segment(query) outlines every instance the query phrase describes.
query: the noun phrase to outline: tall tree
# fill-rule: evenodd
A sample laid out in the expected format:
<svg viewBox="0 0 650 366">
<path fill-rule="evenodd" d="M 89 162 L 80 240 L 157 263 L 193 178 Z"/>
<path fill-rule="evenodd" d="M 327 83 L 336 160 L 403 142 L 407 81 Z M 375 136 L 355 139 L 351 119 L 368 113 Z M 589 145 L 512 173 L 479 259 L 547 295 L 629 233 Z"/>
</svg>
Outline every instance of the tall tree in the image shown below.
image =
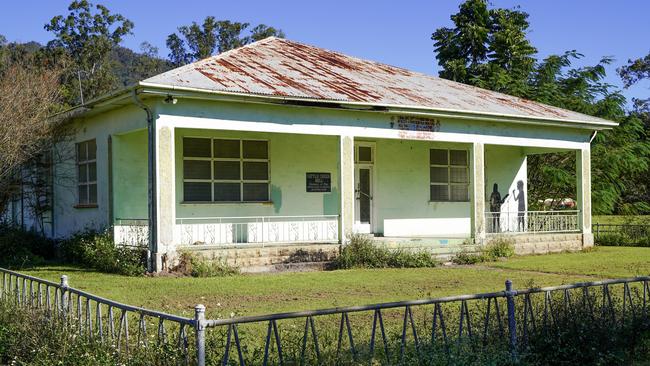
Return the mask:
<svg viewBox="0 0 650 366">
<path fill-rule="evenodd" d="M 529 25 L 527 20 L 528 14 L 519 10 L 501 9 L 488 9 L 486 0 L 468 0 L 460 5 L 459 12 L 451 16 L 455 28 L 441 28 L 435 31 L 432 36 L 438 62 L 442 69 L 439 76 L 449 79 L 511 94 L 523 96 L 527 91 L 527 77 L 534 67 L 536 50 L 530 43 L 526 36 Z"/>
<path fill-rule="evenodd" d="M 636 84 L 643 80 L 650 81 L 650 52 L 647 56 L 632 60 L 628 60 L 627 64 L 618 70 L 619 74 L 623 80 L 626 88 Z M 643 174 L 628 182 L 626 188 L 624 202 L 644 202 L 650 205 L 650 179 L 647 174 Z M 643 139 L 650 144 L 650 97 L 645 99 L 637 98 L 633 99 L 633 110 L 631 114 L 642 122 L 644 128 L 643 133 Z M 650 209 L 646 208 L 644 212 L 650 212 Z"/>
<path fill-rule="evenodd" d="M 594 211 L 598 213 L 630 212 L 648 209 L 647 204 L 625 194 L 627 187 L 636 185 L 634 179 L 648 173 L 650 158 L 650 146 L 643 136 L 642 122 L 638 117 L 625 115 L 625 99 L 620 92 L 604 81 L 606 76 L 605 67 L 612 62 L 612 58 L 603 58 L 597 65 L 582 67 L 573 67 L 573 62 L 583 56 L 574 50 L 540 60 L 535 57 L 536 50 L 526 36 L 529 29 L 528 14 L 518 9 L 489 9 L 487 0 L 468 0 L 460 5 L 458 12 L 450 17 L 455 27 L 438 29 L 432 35 L 441 77 L 473 85 L 620 122 L 620 127 L 600 134 L 595 140 L 592 149 Z M 575 195 L 575 155 L 566 153 L 531 155 L 528 164 L 530 185 L 529 199 L 533 205 L 540 199 L 570 197 Z M 626 74 L 629 80 L 635 80 L 648 73 L 643 62 L 634 61 L 630 63 L 633 67 Z"/>
<path fill-rule="evenodd" d="M 638 83 L 646 78 L 650 82 L 650 52 L 647 56 L 632 60 L 628 60 L 628 64 L 618 69 L 619 74 L 623 80 L 626 88 Z M 635 111 L 643 117 L 646 121 L 650 112 L 650 97 L 645 99 L 634 99 Z"/>
<path fill-rule="evenodd" d="M 232 22 L 228 20 L 218 20 L 213 16 L 207 16 L 201 25 L 195 22 L 188 26 L 180 26 L 177 33 L 170 34 L 167 38 L 166 44 L 170 51 L 169 60 L 174 66 L 179 66 L 239 47 L 271 36 L 284 37 L 284 33 L 280 30 L 263 24 L 258 25 L 249 30 L 250 23 Z M 248 35 L 243 33 L 248 30 Z"/>
<path fill-rule="evenodd" d="M 133 23 L 120 14 L 114 14 L 106 7 L 99 4 L 95 5 L 86 0 L 75 0 L 68 7 L 69 12 L 67 16 L 59 15 L 52 18 L 49 23 L 45 24 L 44 28 L 54 34 L 55 38 L 47 44 L 50 57 L 59 58 L 65 66 L 63 94 L 65 101 L 69 104 L 78 104 L 106 93 L 118 87 L 119 83 L 112 69 L 110 53 L 133 30 Z"/>
</svg>

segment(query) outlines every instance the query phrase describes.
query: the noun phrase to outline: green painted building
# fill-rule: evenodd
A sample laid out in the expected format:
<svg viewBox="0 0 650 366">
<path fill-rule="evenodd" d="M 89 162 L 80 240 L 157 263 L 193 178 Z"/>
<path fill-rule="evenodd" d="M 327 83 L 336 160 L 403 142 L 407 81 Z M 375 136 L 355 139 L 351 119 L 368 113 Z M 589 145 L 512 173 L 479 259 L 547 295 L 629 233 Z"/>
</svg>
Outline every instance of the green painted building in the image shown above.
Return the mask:
<svg viewBox="0 0 650 366">
<path fill-rule="evenodd" d="M 597 131 L 617 125 L 613 122 L 282 39 L 270 38 L 163 73 L 69 111 L 75 130 L 75 141 L 59 148 L 72 154 L 56 163 L 51 230 L 54 237 L 64 237 L 83 229 L 113 228 L 117 243 L 149 243 L 154 271 L 173 258 L 178 249 L 261 248 L 344 243 L 350 233 L 366 233 L 394 246 L 419 240 L 443 251 L 466 240 L 482 245 L 493 235 L 513 235 L 521 252 L 559 250 L 592 245 L 590 194 L 590 142 Z M 578 190 L 574 210 L 536 212 L 527 210 L 527 155 L 574 150 L 577 157 Z"/>
</svg>

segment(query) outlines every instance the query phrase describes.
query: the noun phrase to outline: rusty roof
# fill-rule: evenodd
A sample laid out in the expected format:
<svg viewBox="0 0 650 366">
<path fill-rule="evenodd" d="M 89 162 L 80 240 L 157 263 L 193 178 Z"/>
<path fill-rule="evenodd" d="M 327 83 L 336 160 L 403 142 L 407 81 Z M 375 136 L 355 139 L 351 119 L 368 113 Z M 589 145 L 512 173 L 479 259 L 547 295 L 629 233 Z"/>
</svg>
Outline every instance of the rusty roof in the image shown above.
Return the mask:
<svg viewBox="0 0 650 366">
<path fill-rule="evenodd" d="M 314 100 L 359 103 L 381 106 L 397 106 L 471 113 L 554 120 L 564 120 L 585 123 L 614 123 L 602 119 L 508 95 L 376 62 L 361 59 L 336 52 L 284 39 L 270 37 L 252 44 L 192 63 L 146 79 L 144 82 L 163 86 L 191 88 L 215 92 L 240 93 L 261 96 L 273 96 Z"/>
</svg>

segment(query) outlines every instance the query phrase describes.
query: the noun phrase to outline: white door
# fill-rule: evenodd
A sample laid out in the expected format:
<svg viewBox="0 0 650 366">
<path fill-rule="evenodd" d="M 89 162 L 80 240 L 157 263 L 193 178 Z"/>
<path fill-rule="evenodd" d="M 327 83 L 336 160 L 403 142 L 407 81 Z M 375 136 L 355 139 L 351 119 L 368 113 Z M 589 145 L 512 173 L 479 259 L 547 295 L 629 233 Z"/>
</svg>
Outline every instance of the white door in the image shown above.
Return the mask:
<svg viewBox="0 0 650 366">
<path fill-rule="evenodd" d="M 373 194 L 374 188 L 373 173 L 374 145 L 371 143 L 358 143 L 355 147 L 355 222 L 354 232 L 358 233 L 373 233 Z"/>
</svg>

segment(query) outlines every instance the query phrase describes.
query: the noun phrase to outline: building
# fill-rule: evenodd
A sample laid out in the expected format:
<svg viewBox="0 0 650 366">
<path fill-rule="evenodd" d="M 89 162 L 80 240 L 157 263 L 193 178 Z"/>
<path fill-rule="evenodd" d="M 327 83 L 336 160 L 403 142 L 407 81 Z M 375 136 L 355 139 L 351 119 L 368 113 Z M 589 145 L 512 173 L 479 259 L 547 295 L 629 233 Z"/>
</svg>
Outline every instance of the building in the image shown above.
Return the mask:
<svg viewBox="0 0 650 366">
<path fill-rule="evenodd" d="M 613 128 L 617 123 L 542 104 L 278 38 L 267 39 L 157 75 L 69 111 L 75 130 L 75 144 L 66 147 L 72 154 L 55 165 L 51 230 L 54 237 L 64 237 L 81 230 L 113 227 L 118 243 L 150 242 L 153 270 L 159 269 L 180 248 L 216 252 L 225 248 L 307 248 L 316 244 L 335 247 L 351 233 L 367 233 L 390 245 L 426 245 L 435 253 L 451 253 L 467 240 L 480 245 L 494 235 L 513 235 L 519 252 L 543 252 L 591 246 L 590 142 L 598 130 Z M 577 210 L 530 212 L 527 205 L 527 155 L 573 150 L 577 158 Z M 501 200 L 494 210 L 494 188 L 500 193 Z"/>
</svg>

